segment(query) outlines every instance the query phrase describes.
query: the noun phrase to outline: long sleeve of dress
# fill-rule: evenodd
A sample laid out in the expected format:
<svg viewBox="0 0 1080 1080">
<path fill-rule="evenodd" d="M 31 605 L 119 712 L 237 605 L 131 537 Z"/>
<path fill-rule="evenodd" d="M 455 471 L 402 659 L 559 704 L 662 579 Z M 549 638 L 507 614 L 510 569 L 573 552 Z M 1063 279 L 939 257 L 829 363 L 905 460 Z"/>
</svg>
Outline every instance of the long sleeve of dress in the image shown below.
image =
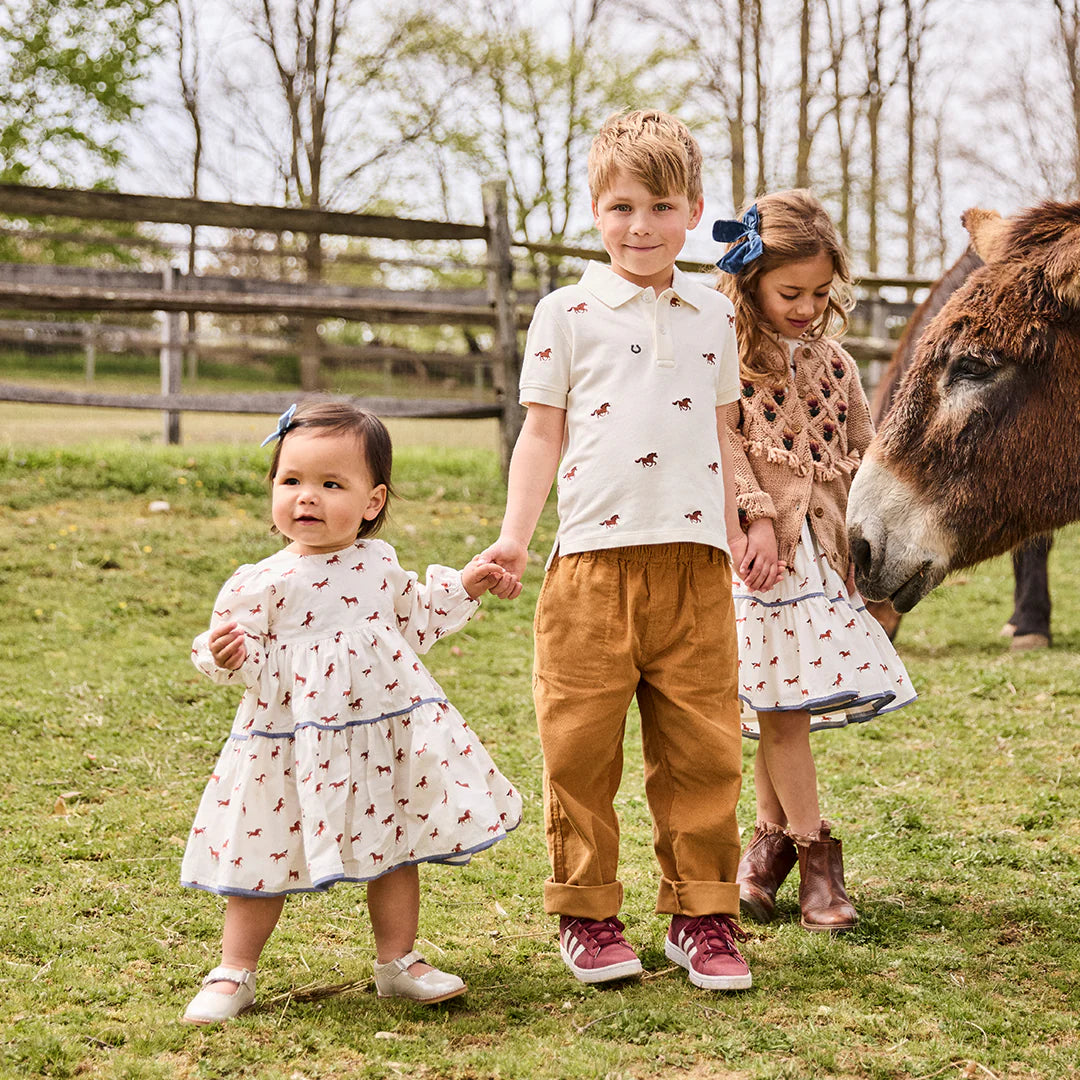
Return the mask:
<svg viewBox="0 0 1080 1080">
<path fill-rule="evenodd" d="M 434 564 L 427 568 L 425 582 L 421 583 L 417 574 L 401 568 L 392 549 L 387 545 L 389 563 L 387 577 L 394 585 L 394 607 L 399 631 L 417 653 L 426 653 L 438 639 L 459 629 L 466 624 L 479 605 L 479 601 L 470 598 L 463 585 L 460 570 Z"/>
<path fill-rule="evenodd" d="M 254 566 L 246 565 L 239 568 L 221 589 L 215 602 L 209 629 L 196 637 L 192 646 L 191 654 L 194 665 L 217 684 L 238 684 L 251 689 L 256 685 L 261 667 L 264 662 L 269 632 L 270 613 L 274 597 L 274 590 L 265 577 L 257 573 Z M 209 646 L 210 634 L 216 627 L 232 621 L 236 621 L 245 633 L 246 657 L 240 668 L 233 670 L 218 667 Z"/>
</svg>

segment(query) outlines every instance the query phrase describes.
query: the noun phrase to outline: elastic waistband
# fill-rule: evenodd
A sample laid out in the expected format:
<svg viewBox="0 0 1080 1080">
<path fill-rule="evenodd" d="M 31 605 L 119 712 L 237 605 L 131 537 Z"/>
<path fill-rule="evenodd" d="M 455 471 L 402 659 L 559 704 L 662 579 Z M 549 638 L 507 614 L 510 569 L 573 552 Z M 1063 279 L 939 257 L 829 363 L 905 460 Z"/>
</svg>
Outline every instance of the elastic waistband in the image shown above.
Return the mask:
<svg viewBox="0 0 1080 1080">
<path fill-rule="evenodd" d="M 642 564 L 679 562 L 684 563 L 700 562 L 718 564 L 729 558 L 723 550 L 710 545 L 684 541 L 679 542 L 596 549 L 564 555 L 558 552 L 555 559 L 575 559 L 581 561 Z"/>
</svg>

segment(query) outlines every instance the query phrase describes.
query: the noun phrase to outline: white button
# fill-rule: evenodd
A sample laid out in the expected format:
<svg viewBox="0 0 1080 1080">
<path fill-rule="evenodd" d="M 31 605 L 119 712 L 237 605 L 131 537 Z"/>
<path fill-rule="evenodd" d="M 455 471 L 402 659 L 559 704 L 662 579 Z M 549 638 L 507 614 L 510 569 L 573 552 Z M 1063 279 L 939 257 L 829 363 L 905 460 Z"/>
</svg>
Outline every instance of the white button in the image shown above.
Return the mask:
<svg viewBox="0 0 1080 1080">
<path fill-rule="evenodd" d="M 660 335 L 663 336 L 667 336 L 668 332 L 666 328 L 661 327 L 659 330 Z"/>
<path fill-rule="evenodd" d="M 644 301 L 648 303 L 652 303 L 655 299 L 655 295 L 652 289 L 648 287 L 642 294 Z"/>
</svg>

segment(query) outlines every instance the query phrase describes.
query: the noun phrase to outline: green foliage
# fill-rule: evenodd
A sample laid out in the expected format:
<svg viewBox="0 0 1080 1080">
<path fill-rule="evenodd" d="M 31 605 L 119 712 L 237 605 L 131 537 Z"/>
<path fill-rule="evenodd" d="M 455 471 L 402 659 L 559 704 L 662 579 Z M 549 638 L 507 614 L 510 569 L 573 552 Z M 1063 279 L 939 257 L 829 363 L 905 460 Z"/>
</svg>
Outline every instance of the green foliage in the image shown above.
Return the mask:
<svg viewBox="0 0 1080 1080">
<path fill-rule="evenodd" d="M 1080 646 L 1080 597 L 1068 585 L 1080 569 L 1080 530 L 1059 533 L 1051 558 L 1056 647 L 1014 656 L 996 632 L 1009 613 L 1012 577 L 1005 559 L 953 580 L 904 618 L 899 646 L 921 697 L 914 705 L 870 724 L 814 737 L 825 810 L 844 842 L 848 883 L 862 920 L 847 936 L 810 935 L 798 927 L 795 879 L 781 888 L 777 923 L 746 928 L 755 988 L 739 995 L 698 992 L 662 955 L 666 920 L 653 911 L 656 883 L 636 721 L 628 724 L 626 773 L 619 795 L 626 928 L 648 971 L 643 982 L 600 989 L 576 984 L 559 961 L 554 922 L 542 909 L 544 854 L 541 759 L 531 704 L 531 617 L 554 524 L 550 506 L 540 524 L 523 598 L 510 604 L 488 599 L 470 625 L 429 653 L 430 668 L 526 798 L 523 827 L 466 868 L 424 868 L 420 946 L 438 963 L 465 976 L 470 993 L 458 1003 L 429 1009 L 375 998 L 370 981 L 372 939 L 359 888 L 292 899 L 260 965 L 258 1009 L 224 1029 L 194 1030 L 177 1020 L 220 946 L 221 903 L 177 885 L 179 859 L 199 794 L 226 733 L 237 695 L 202 678 L 188 662 L 189 641 L 205 626 L 216 591 L 233 566 L 270 554 L 262 455 L 254 449 L 125 447 L 115 443 L 58 450 L 19 446 L 0 453 L 0 542 L 4 611 L 0 626 L 0 726 L 5 768 L 0 790 L 0 1077 L 128 1077 L 137 1080 L 207 1077 L 573 1080 L 740 1077 L 748 1078 L 989 1076 L 1049 1080 L 1076 1075 L 1080 956 L 1080 692 L 1074 675 Z M 388 538 L 407 566 L 462 562 L 494 537 L 504 496 L 493 452 L 401 447 Z M 746 836 L 754 821 L 749 743 L 740 822 Z M 169 513 L 149 512 L 157 498 L 170 502 Z"/>
<path fill-rule="evenodd" d="M 58 180 L 69 183 L 79 173 L 73 166 L 96 162 L 112 170 L 120 160 L 117 127 L 132 118 L 140 106 L 134 87 L 147 59 L 153 54 L 152 32 L 164 0 L 56 0 L 47 4 L 28 0 L 9 0 L 0 7 L 0 181 L 28 183 Z"/>
</svg>

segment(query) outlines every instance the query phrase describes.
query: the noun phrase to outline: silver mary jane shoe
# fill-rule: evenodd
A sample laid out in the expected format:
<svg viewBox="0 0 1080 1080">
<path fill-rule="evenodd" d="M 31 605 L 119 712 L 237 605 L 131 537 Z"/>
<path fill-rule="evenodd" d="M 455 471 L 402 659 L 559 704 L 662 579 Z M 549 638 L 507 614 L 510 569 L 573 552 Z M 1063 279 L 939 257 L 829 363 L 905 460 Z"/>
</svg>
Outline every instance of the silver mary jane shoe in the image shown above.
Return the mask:
<svg viewBox="0 0 1080 1080">
<path fill-rule="evenodd" d="M 210 971 L 203 981 L 202 988 L 189 1004 L 182 1018 L 184 1022 L 199 1025 L 216 1024 L 233 1018 L 253 1007 L 255 1000 L 256 972 L 245 969 L 238 969 L 219 966 Z M 221 993 L 208 989 L 213 983 L 231 981 L 238 984 L 234 994 Z"/>
<path fill-rule="evenodd" d="M 418 976 L 411 975 L 407 969 L 416 962 L 427 962 L 419 952 L 414 951 L 385 964 L 374 963 L 375 984 L 378 996 L 382 998 L 396 997 L 403 998 L 426 1004 L 432 1004 L 448 1000 L 466 992 L 466 985 L 458 976 L 435 969 Z"/>
</svg>

